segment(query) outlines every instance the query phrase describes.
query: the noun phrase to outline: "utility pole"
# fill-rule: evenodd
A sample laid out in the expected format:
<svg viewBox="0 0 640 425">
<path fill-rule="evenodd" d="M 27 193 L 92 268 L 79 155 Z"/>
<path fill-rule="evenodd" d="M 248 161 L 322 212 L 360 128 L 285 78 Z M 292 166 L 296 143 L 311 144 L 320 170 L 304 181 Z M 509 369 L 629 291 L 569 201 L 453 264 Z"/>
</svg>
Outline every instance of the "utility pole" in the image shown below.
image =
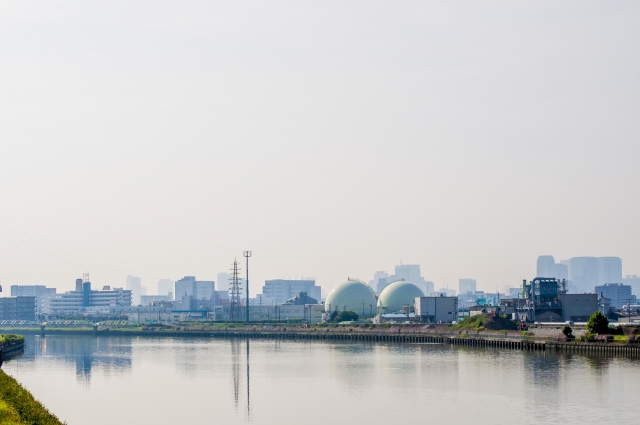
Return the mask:
<svg viewBox="0 0 640 425">
<path fill-rule="evenodd" d="M 246 259 L 246 271 L 245 269 L 246 275 L 246 317 L 245 321 L 248 323 L 250 320 L 249 299 L 249 286 L 248 265 L 249 257 L 253 256 L 251 251 L 244 251 L 243 254 Z"/>
</svg>

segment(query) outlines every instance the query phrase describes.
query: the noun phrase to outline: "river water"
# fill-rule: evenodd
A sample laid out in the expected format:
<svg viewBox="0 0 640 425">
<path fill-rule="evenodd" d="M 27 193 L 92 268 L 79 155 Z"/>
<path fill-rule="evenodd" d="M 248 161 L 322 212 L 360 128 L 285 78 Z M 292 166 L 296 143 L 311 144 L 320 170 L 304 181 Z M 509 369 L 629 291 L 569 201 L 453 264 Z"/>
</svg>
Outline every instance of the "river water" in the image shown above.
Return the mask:
<svg viewBox="0 0 640 425">
<path fill-rule="evenodd" d="M 5 362 L 3 370 L 13 376 L 50 410 L 70 425 L 185 424 L 328 424 L 466 423 L 481 424 L 594 424 L 614 422 L 618 424 L 640 424 L 640 362 L 636 360 L 463 347 L 433 344 L 401 344 L 250 340 L 226 340 L 174 338 L 51 335 L 44 337 L 27 334 L 25 355 Z"/>
</svg>

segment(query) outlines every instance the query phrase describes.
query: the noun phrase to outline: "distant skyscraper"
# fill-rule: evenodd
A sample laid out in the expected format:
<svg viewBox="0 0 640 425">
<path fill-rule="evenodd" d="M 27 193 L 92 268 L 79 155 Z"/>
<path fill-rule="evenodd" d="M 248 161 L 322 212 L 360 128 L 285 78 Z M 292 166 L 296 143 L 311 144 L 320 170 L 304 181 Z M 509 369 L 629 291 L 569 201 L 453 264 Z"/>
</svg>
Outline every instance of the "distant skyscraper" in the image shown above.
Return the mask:
<svg viewBox="0 0 640 425">
<path fill-rule="evenodd" d="M 395 281 L 402 280 L 412 283 L 419 287 L 425 295 L 434 292 L 434 283 L 426 280 L 421 275 L 420 265 L 414 264 L 401 264 L 395 266 L 395 274 L 386 278 L 386 283 L 389 284 Z M 381 292 L 381 289 L 377 290 Z"/>
<path fill-rule="evenodd" d="M 169 279 L 160 279 L 158 282 L 158 295 L 163 295 L 168 296 L 170 295 L 169 299 L 171 300 L 173 299 L 174 287 L 174 281 L 173 281 Z"/>
<path fill-rule="evenodd" d="M 459 294 L 463 295 L 464 294 L 470 293 L 475 294 L 477 286 L 476 284 L 476 280 L 474 279 L 459 279 Z"/>
<path fill-rule="evenodd" d="M 132 305 L 136 306 L 140 305 L 141 300 L 140 297 L 142 293 L 141 277 L 127 276 L 126 281 L 126 289 L 131 290 L 132 298 Z"/>
<path fill-rule="evenodd" d="M 202 300 L 202 299 L 211 300 L 212 297 L 215 290 L 215 281 L 195 281 L 196 288 L 195 293 L 195 298 Z"/>
<path fill-rule="evenodd" d="M 597 284 L 602 285 L 610 283 L 622 283 L 622 260 L 618 257 L 597 257 L 598 265 L 598 279 Z"/>
<path fill-rule="evenodd" d="M 215 290 L 215 281 L 200 281 L 196 280 L 195 276 L 186 276 L 175 282 L 175 300 L 178 301 L 182 300 L 184 296 L 191 296 L 199 300 L 205 299 L 210 300 L 212 297 Z"/>
<path fill-rule="evenodd" d="M 230 283 L 232 276 L 230 273 L 226 273 L 222 272 L 217 274 L 217 291 L 229 291 Z"/>
<path fill-rule="evenodd" d="M 632 289 L 632 293 L 638 296 L 640 296 L 640 276 L 636 275 L 628 275 L 624 278 L 623 279 L 623 284 L 631 286 Z"/>
<path fill-rule="evenodd" d="M 568 266 L 564 264 L 559 263 L 555 263 L 555 275 L 551 277 L 555 277 L 556 279 L 563 280 L 561 279 L 567 280 L 569 279 L 568 274 Z"/>
<path fill-rule="evenodd" d="M 574 257 L 568 260 L 568 269 L 569 279 L 577 288 L 581 292 L 591 292 L 595 291 L 595 287 L 598 283 L 598 277 L 599 273 L 598 266 L 599 263 L 597 257 Z"/>
<path fill-rule="evenodd" d="M 196 282 L 195 276 L 186 276 L 181 279 L 175 282 L 175 292 L 174 296 L 176 301 L 180 301 L 185 296 L 193 296 L 194 291 L 195 280 Z"/>
<path fill-rule="evenodd" d="M 544 256 L 539 256 L 537 260 L 536 277 L 543 277 L 552 278 L 556 277 L 556 265 L 554 257 L 549 255 L 542 255 Z"/>
<path fill-rule="evenodd" d="M 383 289 L 378 287 L 382 284 L 380 283 L 386 284 L 386 279 L 389 275 L 387 272 L 383 271 L 378 271 L 374 273 L 374 277 L 372 281 L 370 283 L 371 288 L 375 291 L 379 292 Z"/>
</svg>

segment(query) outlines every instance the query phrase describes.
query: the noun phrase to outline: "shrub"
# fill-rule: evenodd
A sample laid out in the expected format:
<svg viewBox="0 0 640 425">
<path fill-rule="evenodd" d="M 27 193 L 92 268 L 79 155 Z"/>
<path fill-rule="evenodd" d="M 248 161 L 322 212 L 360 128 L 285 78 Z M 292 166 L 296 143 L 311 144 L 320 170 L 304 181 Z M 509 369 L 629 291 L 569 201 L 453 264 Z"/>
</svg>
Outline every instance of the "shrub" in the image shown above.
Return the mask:
<svg viewBox="0 0 640 425">
<path fill-rule="evenodd" d="M 571 338 L 573 337 L 572 333 L 572 329 L 569 325 L 565 325 L 562 330 L 562 332 L 567 338 Z"/>
<path fill-rule="evenodd" d="M 598 311 L 592 315 L 587 323 L 586 327 L 589 333 L 602 334 L 607 334 L 610 332 L 609 327 L 609 321 L 605 315 Z"/>
<path fill-rule="evenodd" d="M 358 314 L 352 311 L 343 311 L 338 313 L 334 316 L 332 320 L 335 322 L 352 321 L 354 321 L 358 320 Z M 333 312 L 332 315 L 333 317 Z"/>
<path fill-rule="evenodd" d="M 590 342 L 594 340 L 595 334 L 591 333 L 585 333 L 581 338 L 582 341 L 586 342 Z"/>
</svg>

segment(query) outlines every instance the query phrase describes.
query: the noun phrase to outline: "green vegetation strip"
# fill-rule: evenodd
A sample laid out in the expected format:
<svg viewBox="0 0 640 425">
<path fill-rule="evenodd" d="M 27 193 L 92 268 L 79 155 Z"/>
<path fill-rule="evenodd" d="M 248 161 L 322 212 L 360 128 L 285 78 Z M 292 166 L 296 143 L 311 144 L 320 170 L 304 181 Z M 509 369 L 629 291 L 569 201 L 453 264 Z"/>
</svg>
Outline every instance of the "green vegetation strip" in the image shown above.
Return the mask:
<svg viewBox="0 0 640 425">
<path fill-rule="evenodd" d="M 24 341 L 24 337 L 20 335 L 0 335 L 0 345 L 12 345 L 22 341 Z"/>
<path fill-rule="evenodd" d="M 31 425 L 62 425 L 58 418 L 52 414 L 43 406 L 25 389 L 14 379 L 0 370 L 0 425 L 12 425 L 16 424 Z"/>
</svg>

